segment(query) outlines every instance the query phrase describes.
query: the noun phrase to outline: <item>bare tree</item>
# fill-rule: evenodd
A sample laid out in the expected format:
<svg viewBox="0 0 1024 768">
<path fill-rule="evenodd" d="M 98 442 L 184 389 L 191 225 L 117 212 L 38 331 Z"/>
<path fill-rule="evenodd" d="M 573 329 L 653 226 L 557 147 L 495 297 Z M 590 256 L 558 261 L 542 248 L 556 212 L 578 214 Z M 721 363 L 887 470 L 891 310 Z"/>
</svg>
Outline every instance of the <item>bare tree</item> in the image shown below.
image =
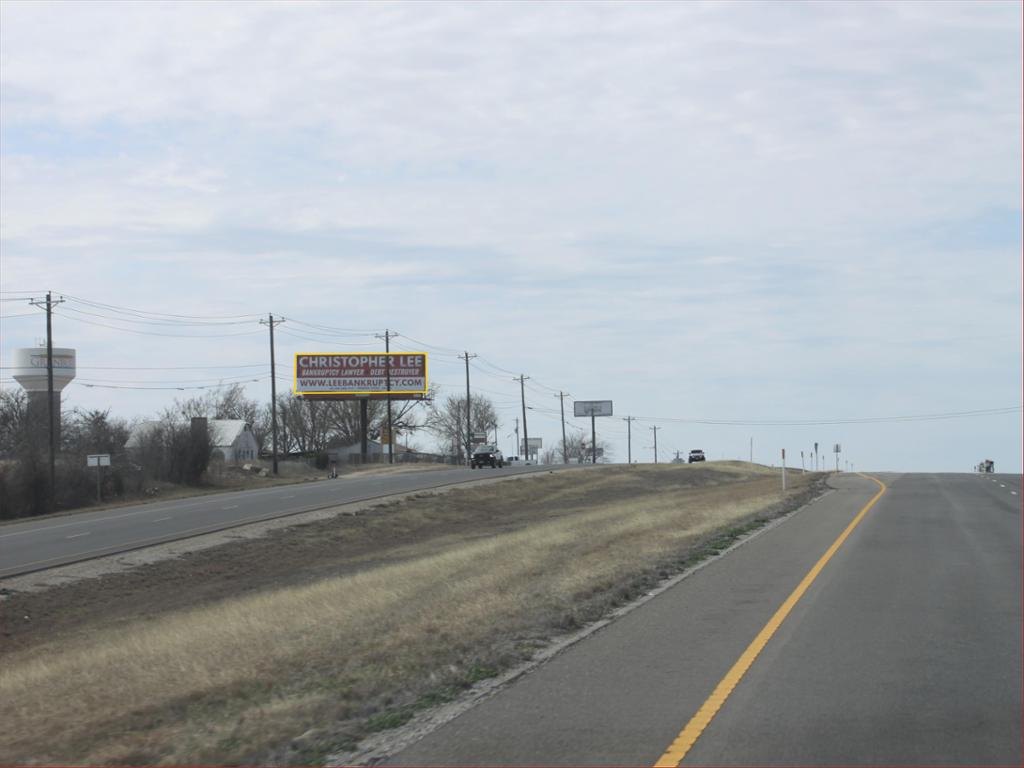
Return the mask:
<svg viewBox="0 0 1024 768">
<path fill-rule="evenodd" d="M 25 449 L 25 442 L 29 439 L 28 418 L 28 399 L 26 393 L 22 390 L 12 390 L 2 389 L 0 393 L 0 457 L 16 457 Z"/>
<path fill-rule="evenodd" d="M 593 457 L 589 435 L 580 433 L 575 435 L 567 435 L 565 443 L 570 463 L 590 463 Z M 605 441 L 597 439 L 598 462 L 609 462 L 612 452 L 611 445 Z M 562 453 L 562 442 L 559 441 L 556 453 L 560 460 Z"/>
<path fill-rule="evenodd" d="M 431 405 L 427 417 L 425 426 L 438 437 L 443 448 L 447 450 L 454 447 L 454 451 L 460 461 L 472 450 L 466 430 L 466 397 L 449 396 L 439 405 L 436 400 Z M 470 419 L 470 427 L 472 432 L 490 432 L 497 422 L 497 416 L 493 405 L 489 399 L 478 395 L 471 398 Z"/>
</svg>

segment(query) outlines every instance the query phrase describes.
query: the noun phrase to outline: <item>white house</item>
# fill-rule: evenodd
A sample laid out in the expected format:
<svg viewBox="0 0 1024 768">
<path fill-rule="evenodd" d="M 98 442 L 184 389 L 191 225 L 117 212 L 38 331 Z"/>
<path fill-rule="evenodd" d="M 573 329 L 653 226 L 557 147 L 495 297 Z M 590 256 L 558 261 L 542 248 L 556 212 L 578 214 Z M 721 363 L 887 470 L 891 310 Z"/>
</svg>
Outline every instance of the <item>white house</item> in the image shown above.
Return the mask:
<svg viewBox="0 0 1024 768">
<path fill-rule="evenodd" d="M 227 420 L 209 419 L 206 424 L 214 446 L 213 459 L 222 459 L 225 463 L 232 464 L 255 460 L 258 456 L 258 444 L 252 432 L 251 425 L 242 420 Z M 129 452 L 139 448 L 147 436 L 160 425 L 158 421 L 143 421 L 133 428 L 125 445 L 125 449 Z"/>
<path fill-rule="evenodd" d="M 207 422 L 214 447 L 213 457 L 218 459 L 218 452 L 225 462 L 230 464 L 254 460 L 258 457 L 258 444 L 252 432 L 251 425 L 242 420 L 221 420 L 212 419 Z"/>
</svg>

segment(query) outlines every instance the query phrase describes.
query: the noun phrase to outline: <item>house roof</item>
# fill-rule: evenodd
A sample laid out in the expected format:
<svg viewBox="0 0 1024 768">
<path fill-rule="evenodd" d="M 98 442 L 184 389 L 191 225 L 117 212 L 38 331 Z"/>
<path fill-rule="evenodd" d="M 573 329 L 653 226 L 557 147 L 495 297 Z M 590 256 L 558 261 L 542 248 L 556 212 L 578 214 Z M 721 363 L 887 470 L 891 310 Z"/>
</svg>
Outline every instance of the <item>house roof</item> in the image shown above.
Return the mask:
<svg viewBox="0 0 1024 768">
<path fill-rule="evenodd" d="M 212 419 L 208 421 L 208 428 L 210 432 L 214 446 L 221 447 L 231 446 L 245 429 L 248 424 L 243 420 L 220 420 Z"/>
</svg>

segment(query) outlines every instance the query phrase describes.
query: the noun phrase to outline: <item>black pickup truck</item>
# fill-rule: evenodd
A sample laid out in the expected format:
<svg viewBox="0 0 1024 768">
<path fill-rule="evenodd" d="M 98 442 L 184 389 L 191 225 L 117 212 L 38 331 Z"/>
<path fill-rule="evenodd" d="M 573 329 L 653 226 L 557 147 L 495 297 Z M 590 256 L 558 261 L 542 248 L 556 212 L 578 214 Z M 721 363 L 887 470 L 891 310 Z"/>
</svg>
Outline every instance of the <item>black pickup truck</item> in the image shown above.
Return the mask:
<svg viewBox="0 0 1024 768">
<path fill-rule="evenodd" d="M 504 466 L 504 458 L 502 453 L 495 445 L 482 445 L 476 448 L 471 458 L 471 468 L 474 469 L 485 466 L 489 466 L 493 468 L 500 468 Z"/>
</svg>

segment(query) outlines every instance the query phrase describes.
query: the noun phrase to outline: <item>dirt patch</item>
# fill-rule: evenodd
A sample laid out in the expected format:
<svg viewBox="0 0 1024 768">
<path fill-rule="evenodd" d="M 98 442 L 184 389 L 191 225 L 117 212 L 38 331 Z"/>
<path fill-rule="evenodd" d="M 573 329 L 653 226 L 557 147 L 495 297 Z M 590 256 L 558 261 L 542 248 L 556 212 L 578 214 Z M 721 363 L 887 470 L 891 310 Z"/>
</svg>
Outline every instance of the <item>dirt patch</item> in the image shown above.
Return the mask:
<svg viewBox="0 0 1024 768">
<path fill-rule="evenodd" d="M 11 717 L 22 725 L 0 740 L 0 757 L 6 761 L 87 762 L 313 762 L 375 730 L 404 723 L 418 709 L 452 698 L 468 685 L 528 658 L 554 634 L 592 621 L 767 519 L 804 502 L 817 489 L 809 476 L 797 477 L 784 497 L 773 474 L 747 465 L 712 465 L 693 467 L 611 467 L 592 471 L 529 475 L 493 484 L 453 488 L 271 532 L 259 539 L 240 541 L 126 571 L 33 593 L 8 593 L 2 603 L 0 699 L 17 702 Z M 75 723 L 74 729 L 45 725 Z"/>
</svg>

